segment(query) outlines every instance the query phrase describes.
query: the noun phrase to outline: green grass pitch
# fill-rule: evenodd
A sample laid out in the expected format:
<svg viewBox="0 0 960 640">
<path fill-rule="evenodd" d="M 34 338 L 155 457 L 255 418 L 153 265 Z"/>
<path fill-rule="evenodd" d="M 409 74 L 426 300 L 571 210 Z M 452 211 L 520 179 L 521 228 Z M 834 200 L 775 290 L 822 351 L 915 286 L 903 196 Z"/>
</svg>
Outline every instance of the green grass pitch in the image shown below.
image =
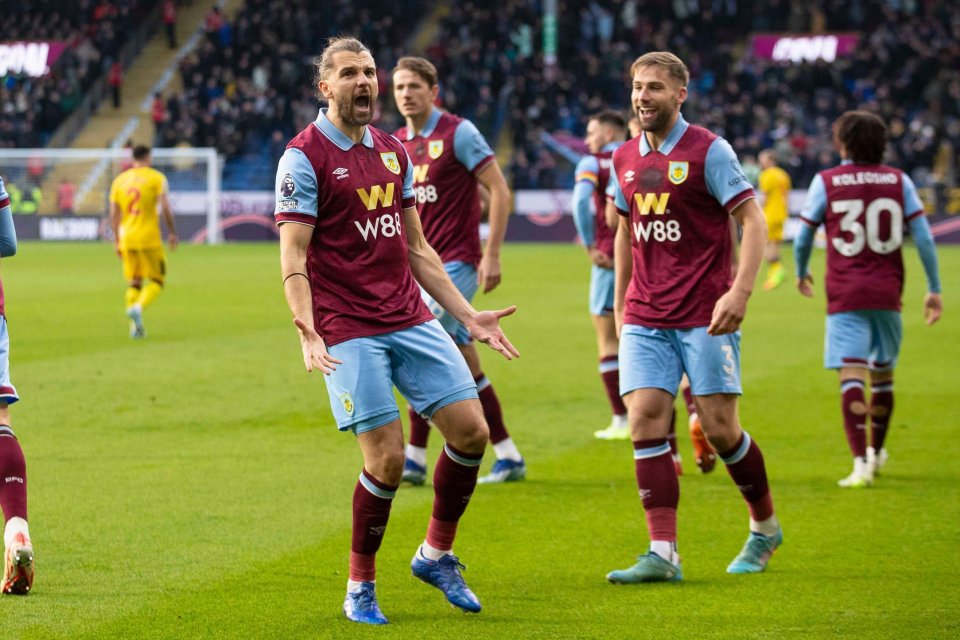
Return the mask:
<svg viewBox="0 0 960 640">
<path fill-rule="evenodd" d="M 680 545 L 686 580 L 677 585 L 612 586 L 603 581 L 606 571 L 630 565 L 648 542 L 628 443 L 595 442 L 591 433 L 609 422 L 587 309 L 588 264 L 576 246 L 507 245 L 503 254 L 504 283 L 495 293 L 477 298 L 477 307 L 519 306 L 504 326 L 523 358 L 510 363 L 484 352 L 484 365 L 503 402 L 507 423 L 529 464 L 529 479 L 521 484 L 479 487 L 463 522 L 456 547 L 485 611 L 472 617 L 450 609 L 440 593 L 410 577 L 408 563 L 428 524 L 431 487 L 401 488 L 379 558 L 378 595 L 391 624 L 382 630 L 358 627 L 340 617 L 350 540 L 350 501 L 362 460 L 352 436 L 334 430 L 320 374 L 305 374 L 294 329 L 283 299 L 276 245 L 184 246 L 170 256 L 168 288 L 145 315 L 148 339 L 136 343 L 127 337 L 119 263 L 108 244 L 26 244 L 2 265 L 12 346 L 12 374 L 23 400 L 10 411 L 28 460 L 31 526 L 37 554 L 37 583 L 29 598 L 0 597 L 2 638 L 824 638 L 953 638 L 960 635 L 960 512 L 958 426 L 960 248 L 940 248 L 947 312 L 932 329 L 921 324 L 923 273 L 913 247 L 906 248 L 905 339 L 897 375 L 890 464 L 874 488 L 858 492 L 836 488 L 851 467 L 840 422 L 837 375 L 822 369 L 823 251 L 813 255 L 819 295 L 808 301 L 787 285 L 773 292 L 755 291 L 744 326 L 742 422 L 763 449 L 786 541 L 763 576 L 728 576 L 723 570 L 745 540 L 748 512 L 722 467 L 706 477 L 696 473 L 679 408 L 685 475 L 681 478 Z M 441 441 L 433 434 L 431 462 Z"/>
</svg>

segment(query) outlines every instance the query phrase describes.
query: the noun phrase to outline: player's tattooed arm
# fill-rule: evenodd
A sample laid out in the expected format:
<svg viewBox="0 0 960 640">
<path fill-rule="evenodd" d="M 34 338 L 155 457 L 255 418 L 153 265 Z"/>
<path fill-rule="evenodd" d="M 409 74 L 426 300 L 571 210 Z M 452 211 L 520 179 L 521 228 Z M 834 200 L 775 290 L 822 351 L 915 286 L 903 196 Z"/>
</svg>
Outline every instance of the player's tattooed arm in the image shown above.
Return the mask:
<svg viewBox="0 0 960 640">
<path fill-rule="evenodd" d="M 620 216 L 620 221 L 615 238 L 614 260 L 615 272 L 614 316 L 617 336 L 620 336 L 624 320 L 625 296 L 632 274 L 632 250 L 630 238 L 630 224 L 628 216 Z"/>
</svg>

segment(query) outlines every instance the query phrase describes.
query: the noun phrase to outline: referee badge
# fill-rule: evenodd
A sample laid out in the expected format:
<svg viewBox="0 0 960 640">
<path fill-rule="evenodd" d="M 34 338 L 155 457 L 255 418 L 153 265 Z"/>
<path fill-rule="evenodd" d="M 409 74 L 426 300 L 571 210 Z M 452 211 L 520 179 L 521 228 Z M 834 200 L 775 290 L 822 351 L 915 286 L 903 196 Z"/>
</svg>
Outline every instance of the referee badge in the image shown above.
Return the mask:
<svg viewBox="0 0 960 640">
<path fill-rule="evenodd" d="M 433 140 L 429 141 L 428 152 L 429 157 L 434 160 L 438 159 L 442 155 L 444 147 L 444 140 Z"/>
<path fill-rule="evenodd" d="M 396 152 L 383 152 L 380 154 L 385 167 L 394 174 L 399 175 L 401 170 Z"/>
<path fill-rule="evenodd" d="M 688 170 L 689 162 L 676 162 L 670 161 L 668 169 L 668 178 L 671 183 L 675 185 L 680 185 L 688 178 Z"/>
</svg>

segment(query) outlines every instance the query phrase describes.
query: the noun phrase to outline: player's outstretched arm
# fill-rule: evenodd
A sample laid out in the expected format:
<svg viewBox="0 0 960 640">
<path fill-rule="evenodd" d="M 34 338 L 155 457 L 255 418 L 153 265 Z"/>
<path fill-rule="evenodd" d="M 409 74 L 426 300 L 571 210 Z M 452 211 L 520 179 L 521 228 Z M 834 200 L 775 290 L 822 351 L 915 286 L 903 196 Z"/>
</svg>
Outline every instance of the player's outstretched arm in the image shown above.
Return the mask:
<svg viewBox="0 0 960 640">
<path fill-rule="evenodd" d="M 731 214 L 740 224 L 743 230 L 739 266 L 732 287 L 716 303 L 713 311 L 711 323 L 707 330 L 709 335 L 722 335 L 732 333 L 738 330 L 745 316 L 747 303 L 752 292 L 761 263 L 767 235 L 766 223 L 762 211 L 754 198 L 750 198 L 737 206 Z"/>
<path fill-rule="evenodd" d="M 306 268 L 306 254 L 313 231 L 311 226 L 288 222 L 280 225 L 280 245 L 282 282 L 286 299 L 293 316 L 293 321 L 298 330 L 305 367 L 308 372 L 318 369 L 328 376 L 342 362 L 329 354 L 322 338 L 315 330 L 312 300 Z"/>
<path fill-rule="evenodd" d="M 479 181 L 488 191 L 490 195 L 488 214 L 489 224 L 489 233 L 485 249 L 477 272 L 478 284 L 485 293 L 491 291 L 501 283 L 500 251 L 505 235 L 509 216 L 511 212 L 511 196 L 509 188 L 500 168 L 496 161 L 492 161 L 481 171 L 477 177 Z"/>
<path fill-rule="evenodd" d="M 414 277 L 433 299 L 465 326 L 476 340 L 488 345 L 509 360 L 520 355 L 503 333 L 499 326 L 499 318 L 511 315 L 516 309 L 515 305 L 498 311 L 477 312 L 464 297 L 449 278 L 438 255 L 424 238 L 416 207 L 410 207 L 403 210 L 408 242 L 408 259 Z"/>
</svg>

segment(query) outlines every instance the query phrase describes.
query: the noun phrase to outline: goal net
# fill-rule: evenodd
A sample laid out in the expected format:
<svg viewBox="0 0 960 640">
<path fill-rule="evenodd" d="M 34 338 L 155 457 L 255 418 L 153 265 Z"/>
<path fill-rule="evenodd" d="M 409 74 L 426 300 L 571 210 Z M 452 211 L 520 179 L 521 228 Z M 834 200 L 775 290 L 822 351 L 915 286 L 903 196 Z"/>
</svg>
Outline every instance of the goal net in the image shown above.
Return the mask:
<svg viewBox="0 0 960 640">
<path fill-rule="evenodd" d="M 41 239 L 44 229 L 66 229 L 70 220 L 83 219 L 92 224 L 97 219 L 100 238 L 109 233 L 109 225 L 105 223 L 109 210 L 109 191 L 113 179 L 132 164 L 131 148 L 85 149 L 45 149 L 0 149 L 0 173 L 11 196 L 11 203 L 18 230 L 36 228 Z M 223 237 L 220 232 L 221 166 L 214 148 L 154 148 L 152 152 L 152 166 L 166 175 L 169 183 L 171 207 L 175 215 L 178 234 L 183 239 L 199 236 L 209 243 L 219 243 Z M 33 225 L 27 215 L 34 219 Z"/>
</svg>

